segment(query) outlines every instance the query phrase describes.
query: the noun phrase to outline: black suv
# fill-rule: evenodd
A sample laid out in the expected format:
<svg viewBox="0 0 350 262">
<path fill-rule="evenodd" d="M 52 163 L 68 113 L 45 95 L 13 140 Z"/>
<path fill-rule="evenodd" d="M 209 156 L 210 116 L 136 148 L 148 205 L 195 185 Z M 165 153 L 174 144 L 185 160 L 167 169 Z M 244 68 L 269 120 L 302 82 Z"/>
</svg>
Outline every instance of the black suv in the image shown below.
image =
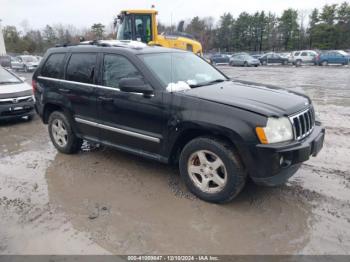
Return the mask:
<svg viewBox="0 0 350 262">
<path fill-rule="evenodd" d="M 311 155 L 315 156 L 322 149 L 325 130 L 315 118 L 313 107 L 310 100 L 307 96 L 275 87 L 231 80 L 203 59 L 189 52 L 158 47 L 152 47 L 133 42 L 123 41 L 100 41 L 71 46 L 56 47 L 49 50 L 33 76 L 33 85 L 36 101 L 36 110 L 48 128 L 52 142 L 59 151 L 65 153 L 73 153 L 79 150 L 83 139 L 114 147 L 121 150 L 166 163 L 178 163 L 181 175 L 189 189 L 201 199 L 212 202 L 225 202 L 235 197 L 242 189 L 248 177 L 259 184 L 276 185 L 286 182 Z"/>
</svg>

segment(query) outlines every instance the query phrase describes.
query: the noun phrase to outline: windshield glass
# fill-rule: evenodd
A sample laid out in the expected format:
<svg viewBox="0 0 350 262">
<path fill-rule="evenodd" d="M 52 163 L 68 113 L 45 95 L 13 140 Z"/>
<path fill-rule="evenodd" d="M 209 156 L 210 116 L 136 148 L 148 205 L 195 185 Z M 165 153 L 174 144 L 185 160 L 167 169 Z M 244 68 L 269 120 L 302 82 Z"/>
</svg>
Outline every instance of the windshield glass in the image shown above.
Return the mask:
<svg viewBox="0 0 350 262">
<path fill-rule="evenodd" d="M 37 59 L 33 56 L 23 56 L 21 57 L 24 62 L 37 62 Z"/>
<path fill-rule="evenodd" d="M 195 54 L 189 53 L 175 52 L 173 53 L 168 53 L 146 54 L 140 56 L 145 63 L 154 73 L 159 79 L 167 90 L 173 85 L 181 86 L 181 89 L 190 89 L 188 88 L 212 84 L 215 82 L 220 82 L 228 79 L 217 70 Z"/>
<path fill-rule="evenodd" d="M 342 50 L 341 50 L 337 52 L 341 53 L 340 54 L 345 56 L 349 55 L 349 54 Z"/>
<path fill-rule="evenodd" d="M 12 74 L 10 73 L 6 70 L 0 67 L 0 85 L 6 84 L 17 83 L 21 83 L 21 80 L 16 77 Z"/>
</svg>

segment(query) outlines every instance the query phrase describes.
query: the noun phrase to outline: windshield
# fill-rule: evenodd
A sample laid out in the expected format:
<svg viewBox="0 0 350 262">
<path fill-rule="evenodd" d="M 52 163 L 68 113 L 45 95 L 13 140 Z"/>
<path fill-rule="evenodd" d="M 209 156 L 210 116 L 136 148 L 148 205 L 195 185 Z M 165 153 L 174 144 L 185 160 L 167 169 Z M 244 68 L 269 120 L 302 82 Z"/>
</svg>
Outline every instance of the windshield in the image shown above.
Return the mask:
<svg viewBox="0 0 350 262">
<path fill-rule="evenodd" d="M 227 80 L 227 78 L 217 70 L 195 54 L 182 52 L 178 52 L 174 53 L 168 53 L 146 54 L 140 56 L 145 63 L 154 73 L 159 79 L 167 90 L 173 85 L 181 86 L 181 89 L 196 87 L 210 84 Z"/>
<path fill-rule="evenodd" d="M 37 62 L 37 59 L 33 56 L 23 56 L 21 57 L 24 62 Z"/>
<path fill-rule="evenodd" d="M 22 81 L 18 78 L 12 74 L 10 73 L 6 70 L 0 67 L 0 85 L 7 84 L 17 83 L 21 83 Z"/>
<path fill-rule="evenodd" d="M 349 54 L 342 50 L 338 51 L 341 55 L 348 56 Z"/>
</svg>

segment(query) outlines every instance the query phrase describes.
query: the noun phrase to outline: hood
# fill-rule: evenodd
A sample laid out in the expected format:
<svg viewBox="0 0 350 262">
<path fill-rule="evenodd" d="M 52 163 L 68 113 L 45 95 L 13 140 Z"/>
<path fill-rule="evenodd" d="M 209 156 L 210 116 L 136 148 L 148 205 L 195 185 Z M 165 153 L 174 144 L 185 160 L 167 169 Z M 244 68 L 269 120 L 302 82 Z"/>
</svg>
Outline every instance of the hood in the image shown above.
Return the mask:
<svg viewBox="0 0 350 262">
<path fill-rule="evenodd" d="M 21 96 L 27 96 L 32 95 L 32 89 L 30 85 L 24 82 L 16 84 L 8 84 L 0 85 L 0 98 L 16 97 Z"/>
<path fill-rule="evenodd" d="M 300 111 L 308 107 L 310 101 L 307 96 L 291 91 L 272 86 L 263 85 L 251 82 L 239 81 L 233 81 L 232 80 L 212 85 L 194 88 L 185 92 L 186 95 L 227 105 L 240 108 L 267 116 L 280 116 L 284 115 L 286 116 Z"/>
</svg>

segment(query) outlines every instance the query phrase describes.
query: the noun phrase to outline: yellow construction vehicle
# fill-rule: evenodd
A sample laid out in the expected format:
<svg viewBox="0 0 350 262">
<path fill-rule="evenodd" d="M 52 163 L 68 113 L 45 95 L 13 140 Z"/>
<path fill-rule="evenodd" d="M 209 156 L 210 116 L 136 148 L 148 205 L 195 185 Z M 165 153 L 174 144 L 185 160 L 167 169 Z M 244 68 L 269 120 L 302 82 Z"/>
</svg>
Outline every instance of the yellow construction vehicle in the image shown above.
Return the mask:
<svg viewBox="0 0 350 262">
<path fill-rule="evenodd" d="M 193 37 L 182 32 L 177 32 L 169 34 L 163 34 L 159 35 L 158 32 L 157 23 L 156 19 L 157 11 L 153 9 L 148 10 L 123 10 L 118 16 L 116 21 L 114 22 L 118 24 L 117 40 L 134 40 L 143 42 L 149 45 L 154 45 L 185 50 L 194 52 L 195 54 L 202 55 L 202 47 L 201 43 L 192 38 Z"/>
</svg>

